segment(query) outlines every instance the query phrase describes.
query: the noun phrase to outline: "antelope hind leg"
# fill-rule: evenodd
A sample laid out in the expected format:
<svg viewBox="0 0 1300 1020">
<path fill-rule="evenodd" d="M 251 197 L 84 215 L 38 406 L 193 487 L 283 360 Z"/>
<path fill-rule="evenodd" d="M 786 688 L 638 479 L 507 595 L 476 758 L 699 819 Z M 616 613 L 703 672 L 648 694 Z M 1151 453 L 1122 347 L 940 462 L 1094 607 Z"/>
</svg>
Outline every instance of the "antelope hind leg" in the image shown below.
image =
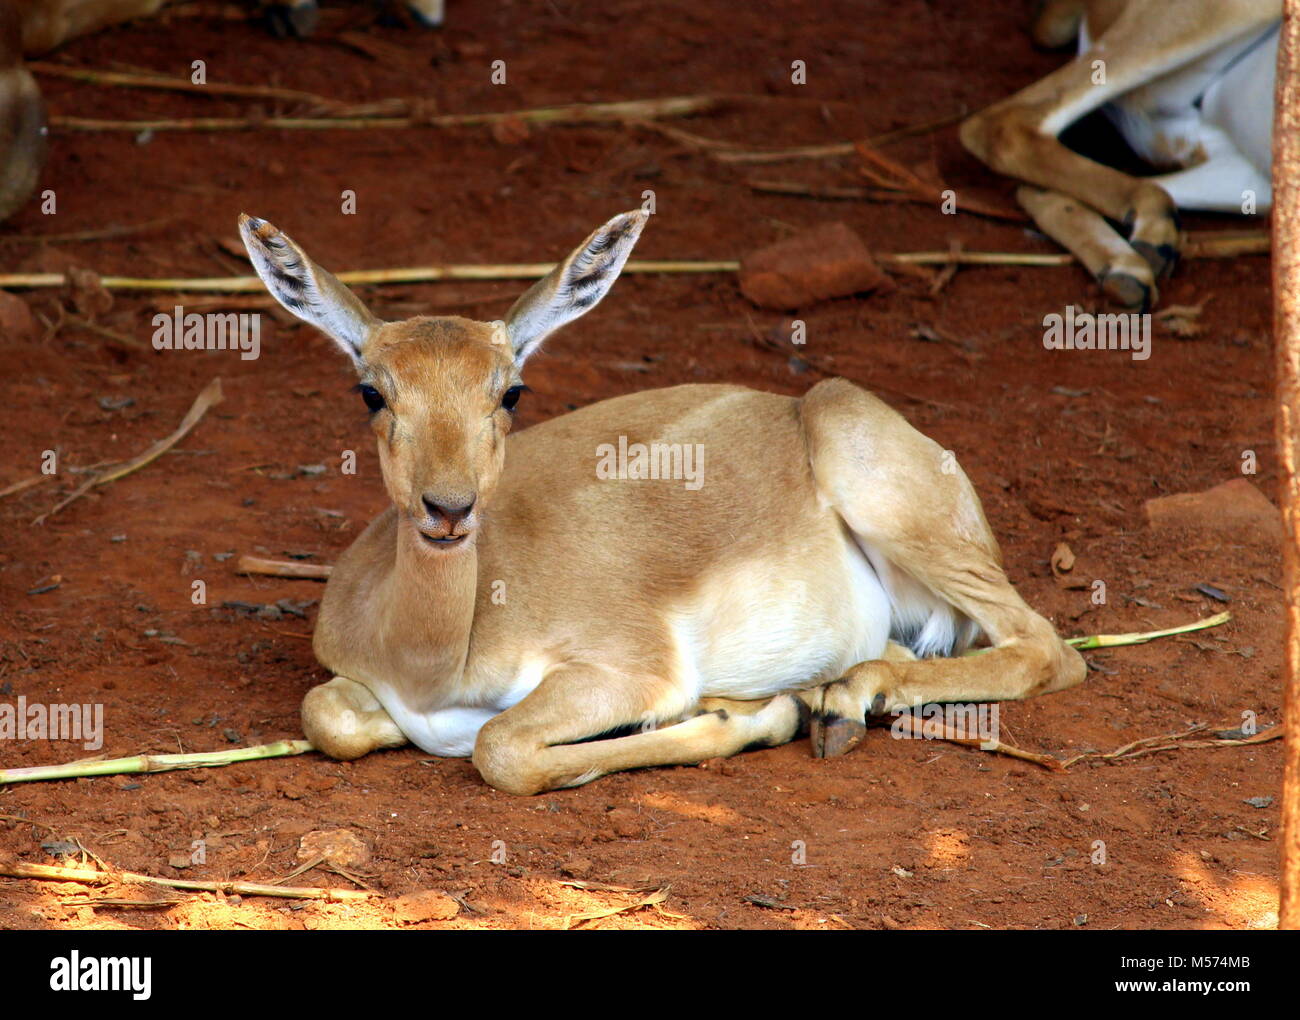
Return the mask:
<svg viewBox="0 0 1300 1020">
<path fill-rule="evenodd" d="M 867 713 L 880 714 L 919 703 L 1014 700 L 1079 684 L 1087 671 L 1081 655 L 1059 638 L 1051 624 L 1027 605 L 1005 577 L 998 548 L 973 487 L 952 456 L 877 398 L 840 378 L 819 383 L 804 397 L 801 412 L 816 484 L 852 532 L 889 591 L 897 614 L 903 608 L 926 613 L 944 638 L 944 651 L 958 656 L 972 635 L 971 622 L 990 639 L 992 649 L 970 657 L 913 659 L 888 649 L 885 658 L 856 665 L 840 680 L 821 687 L 822 703 L 812 725 L 814 754 L 823 757 L 845 752 L 862 739 Z"/>
</svg>

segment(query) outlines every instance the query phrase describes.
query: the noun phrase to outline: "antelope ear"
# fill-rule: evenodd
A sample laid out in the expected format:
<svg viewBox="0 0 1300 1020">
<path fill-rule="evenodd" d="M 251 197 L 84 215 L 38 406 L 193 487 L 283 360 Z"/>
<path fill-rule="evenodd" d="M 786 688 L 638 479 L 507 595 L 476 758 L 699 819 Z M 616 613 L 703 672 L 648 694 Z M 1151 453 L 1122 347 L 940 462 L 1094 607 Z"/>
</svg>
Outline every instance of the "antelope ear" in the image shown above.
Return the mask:
<svg viewBox="0 0 1300 1020">
<path fill-rule="evenodd" d="M 584 314 L 604 297 L 618 277 L 649 216 L 643 210 L 634 210 L 615 217 L 595 231 L 559 265 L 520 297 L 508 314 L 505 321 L 517 365 L 521 365 L 551 333 Z"/>
<path fill-rule="evenodd" d="M 289 311 L 333 339 L 352 360 L 359 372 L 364 364 L 362 352 L 369 337 L 383 322 L 370 313 L 357 296 L 330 273 L 314 263 L 292 239 L 269 222 L 240 214 L 239 229 L 254 268 L 272 296 Z"/>
</svg>

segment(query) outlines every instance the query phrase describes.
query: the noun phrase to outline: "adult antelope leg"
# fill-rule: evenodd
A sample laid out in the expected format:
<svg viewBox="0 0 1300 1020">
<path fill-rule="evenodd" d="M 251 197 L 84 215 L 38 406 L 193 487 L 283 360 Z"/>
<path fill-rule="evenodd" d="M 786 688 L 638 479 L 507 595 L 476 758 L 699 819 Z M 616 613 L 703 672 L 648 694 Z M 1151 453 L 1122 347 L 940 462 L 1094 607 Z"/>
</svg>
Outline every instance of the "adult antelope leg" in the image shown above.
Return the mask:
<svg viewBox="0 0 1300 1020">
<path fill-rule="evenodd" d="M 1016 192 L 1017 200 L 1043 232 L 1071 252 L 1098 282 L 1112 299 L 1126 307 L 1146 309 L 1156 300 L 1150 264 L 1094 210 L 1079 200 L 1057 191 L 1046 191 L 1023 184 Z"/>
<path fill-rule="evenodd" d="M 381 747 L 400 747 L 409 741 L 368 688 L 346 677 L 336 676 L 329 681 L 312 688 L 304 698 L 301 707 L 301 716 L 306 737 L 318 749 L 337 760 L 353 760 Z"/>
<path fill-rule="evenodd" d="M 1156 278 L 1169 270 L 1176 259 L 1179 241 L 1174 202 L 1159 185 L 1121 172 L 1074 153 L 1056 139 L 1059 133 L 1079 118 L 1127 92 L 1216 49 L 1223 43 L 1266 27 L 1275 14 L 1248 0 L 1220 0 L 1168 9 L 1162 4 L 1130 3 L 1085 54 L 1017 94 L 970 117 L 961 127 L 961 139 L 968 150 L 994 169 L 1051 192 L 1060 192 L 1086 203 L 1094 212 L 1130 227 L 1129 245 L 1142 258 L 1136 259 L 1115 247 L 1112 229 L 1099 217 L 1055 215 L 1045 223 L 1033 204 L 1025 207 L 1046 230 L 1082 258 L 1112 299 L 1128 305 L 1149 305 L 1156 296 Z"/>
<path fill-rule="evenodd" d="M 602 740 L 591 737 L 638 724 L 658 714 L 647 700 L 648 685 L 632 678 L 611 678 L 608 671 L 575 665 L 551 674 L 523 701 L 487 722 L 480 731 L 472 758 L 487 783 L 508 793 L 528 795 L 560 788 L 578 786 L 609 773 L 650 766 L 697 763 L 711 758 L 728 757 L 755 746 L 774 746 L 792 740 L 809 719 L 809 695 L 797 692 L 739 706 L 726 699 L 709 699 L 708 711 L 662 728 Z M 671 719 L 687 709 L 682 707 L 663 712 Z"/>
<path fill-rule="evenodd" d="M 987 634 L 994 648 L 977 656 L 910 660 L 898 655 L 857 665 L 842 679 L 820 688 L 821 706 L 815 706 L 812 731 L 814 754 L 824 757 L 845 752 L 862 739 L 866 716 L 929 702 L 1012 700 L 1069 687 L 1082 681 L 1087 670 L 1080 655 L 1061 640 L 1050 623 L 1024 603 L 1002 572 L 1000 552 L 972 486 L 950 455 L 877 398 L 841 379 L 820 383 L 803 399 L 802 414 L 816 483 L 850 529 L 888 587 L 900 588 L 899 573 Z"/>
</svg>

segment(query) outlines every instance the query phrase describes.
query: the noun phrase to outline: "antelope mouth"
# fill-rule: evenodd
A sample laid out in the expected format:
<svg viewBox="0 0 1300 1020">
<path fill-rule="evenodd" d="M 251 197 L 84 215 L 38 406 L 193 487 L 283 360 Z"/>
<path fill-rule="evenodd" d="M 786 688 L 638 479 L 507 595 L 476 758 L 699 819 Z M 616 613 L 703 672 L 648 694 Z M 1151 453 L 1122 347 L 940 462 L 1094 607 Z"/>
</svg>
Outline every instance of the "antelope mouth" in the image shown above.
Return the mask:
<svg viewBox="0 0 1300 1020">
<path fill-rule="evenodd" d="M 419 533 L 425 542 L 431 545 L 445 548 L 455 546 L 461 543 L 470 536 L 469 533 L 465 534 L 455 534 L 439 536 L 431 535 L 421 530 Z"/>
</svg>

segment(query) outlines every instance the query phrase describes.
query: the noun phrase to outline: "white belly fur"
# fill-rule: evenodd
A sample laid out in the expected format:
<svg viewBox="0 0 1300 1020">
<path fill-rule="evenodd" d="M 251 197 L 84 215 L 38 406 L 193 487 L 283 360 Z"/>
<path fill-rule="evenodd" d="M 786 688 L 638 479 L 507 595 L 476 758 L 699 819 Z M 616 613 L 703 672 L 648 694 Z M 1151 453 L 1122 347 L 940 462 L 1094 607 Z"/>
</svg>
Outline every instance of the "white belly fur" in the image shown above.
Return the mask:
<svg viewBox="0 0 1300 1020">
<path fill-rule="evenodd" d="M 871 565 L 854 544 L 845 539 L 841 560 L 820 573 L 800 576 L 797 570 L 773 570 L 770 564 L 755 563 L 710 580 L 674 614 L 671 626 L 679 683 L 694 697 L 723 697 L 744 700 L 760 699 L 819 680 L 833 679 L 858 662 L 881 657 L 889 638 L 891 614 L 889 598 Z"/>
<path fill-rule="evenodd" d="M 1202 172 L 1182 178 L 1172 172 L 1158 179 L 1182 207 L 1223 211 L 1241 211 L 1244 191 L 1252 192 L 1261 211 L 1269 205 L 1274 76 L 1279 32 L 1276 26 L 1266 33 L 1231 42 L 1218 50 L 1121 96 L 1103 108 L 1136 153 L 1155 167 L 1189 169 L 1202 166 Z M 1080 52 L 1086 52 L 1090 41 L 1085 30 L 1080 37 Z"/>
</svg>

